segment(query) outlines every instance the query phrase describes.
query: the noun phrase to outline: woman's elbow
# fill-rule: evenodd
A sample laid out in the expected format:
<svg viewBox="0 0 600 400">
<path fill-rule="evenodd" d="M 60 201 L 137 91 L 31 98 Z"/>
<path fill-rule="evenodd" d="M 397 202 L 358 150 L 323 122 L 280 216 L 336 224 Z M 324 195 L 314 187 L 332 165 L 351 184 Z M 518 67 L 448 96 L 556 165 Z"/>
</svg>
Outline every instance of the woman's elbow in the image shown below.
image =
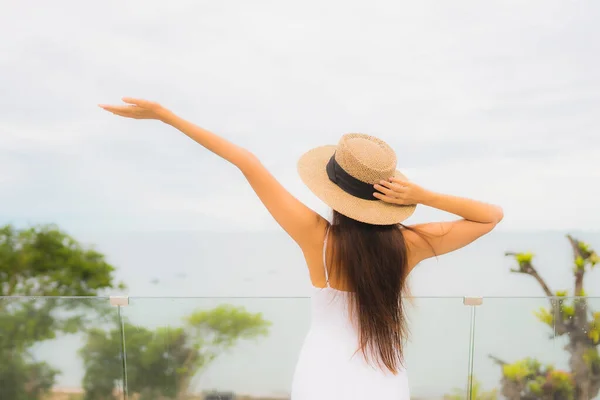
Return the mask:
<svg viewBox="0 0 600 400">
<path fill-rule="evenodd" d="M 492 223 L 495 226 L 501 222 L 503 220 L 504 216 L 504 212 L 501 206 L 495 206 L 495 210 L 494 217 Z"/>
<path fill-rule="evenodd" d="M 262 167 L 262 164 L 258 157 L 248 150 L 244 149 L 240 149 L 239 153 L 236 155 L 236 159 L 234 163 L 239 170 L 245 175 L 252 174 L 258 167 Z"/>
</svg>

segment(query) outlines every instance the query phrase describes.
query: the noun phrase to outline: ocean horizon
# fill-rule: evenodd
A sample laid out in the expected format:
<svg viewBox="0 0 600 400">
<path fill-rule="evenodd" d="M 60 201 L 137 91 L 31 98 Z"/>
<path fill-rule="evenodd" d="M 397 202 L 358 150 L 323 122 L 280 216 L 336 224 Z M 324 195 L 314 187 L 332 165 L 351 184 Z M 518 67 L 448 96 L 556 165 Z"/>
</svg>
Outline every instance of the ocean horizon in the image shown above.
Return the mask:
<svg viewBox="0 0 600 400">
<path fill-rule="evenodd" d="M 288 395 L 297 355 L 310 323 L 310 294 L 312 290 L 302 255 L 296 244 L 282 232 L 89 232 L 77 232 L 76 238 L 107 255 L 108 261 L 117 267 L 117 277 L 129 286 L 122 294 L 130 296 L 130 304 L 122 309 L 122 315 L 132 323 L 151 328 L 180 325 L 184 316 L 195 310 L 212 308 L 221 304 L 239 305 L 252 312 L 261 312 L 272 324 L 269 337 L 241 342 L 219 358 L 198 376 L 193 388 L 195 393 L 210 390 L 231 391 L 248 395 L 279 397 Z M 568 368 L 567 354 L 562 348 L 566 338 L 549 339 L 551 330 L 535 319 L 533 312 L 549 303 L 538 285 L 531 277 L 510 273 L 515 261 L 504 256 L 504 251 L 532 251 L 535 255 L 534 264 L 553 290 L 571 289 L 573 285 L 571 249 L 564 232 L 507 232 L 498 231 L 457 252 L 424 262 L 411 274 L 410 283 L 414 303 L 409 310 L 410 336 L 405 353 L 412 395 L 421 398 L 434 399 L 466 386 L 469 362 L 471 323 L 474 322 L 474 376 L 488 389 L 499 388 L 500 370 L 488 356 L 493 355 L 510 362 L 529 356 L 562 369 Z M 80 387 L 84 369 L 77 352 L 83 345 L 82 335 L 69 335 L 35 345 L 35 359 L 46 361 L 61 370 L 56 386 L 73 388 Z M 600 292 L 600 272 L 595 271 L 585 278 L 591 306 L 600 311 Z M 600 249 L 600 232 L 569 232 L 597 249 Z M 483 296 L 485 302 L 474 311 L 463 304 L 463 296 Z"/>
</svg>

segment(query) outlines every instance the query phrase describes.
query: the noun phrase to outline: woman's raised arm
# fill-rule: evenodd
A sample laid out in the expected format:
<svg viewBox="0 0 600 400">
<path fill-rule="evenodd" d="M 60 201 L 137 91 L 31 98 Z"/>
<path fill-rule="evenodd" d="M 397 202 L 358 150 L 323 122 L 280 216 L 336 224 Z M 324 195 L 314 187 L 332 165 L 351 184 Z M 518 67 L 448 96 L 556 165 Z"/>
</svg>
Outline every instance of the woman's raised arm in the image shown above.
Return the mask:
<svg viewBox="0 0 600 400">
<path fill-rule="evenodd" d="M 140 99 L 122 98 L 127 105 L 114 106 L 110 105 L 100 105 L 100 107 L 116 115 L 137 119 L 153 119 L 161 121 L 177 129 L 207 149 L 233 164 L 241 171 L 255 192 L 267 209 L 277 222 L 298 244 L 301 248 L 321 242 L 322 238 L 319 232 L 323 231 L 325 220 L 297 199 L 284 188 L 250 151 L 232 143 L 224 138 L 189 122 L 157 103 Z"/>
</svg>

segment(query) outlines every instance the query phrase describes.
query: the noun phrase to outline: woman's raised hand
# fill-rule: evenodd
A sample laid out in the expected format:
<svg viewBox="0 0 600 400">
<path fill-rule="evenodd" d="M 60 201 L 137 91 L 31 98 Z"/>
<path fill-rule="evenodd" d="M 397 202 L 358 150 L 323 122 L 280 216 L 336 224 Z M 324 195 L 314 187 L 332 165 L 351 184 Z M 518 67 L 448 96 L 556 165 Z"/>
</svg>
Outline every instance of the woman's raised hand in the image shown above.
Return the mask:
<svg viewBox="0 0 600 400">
<path fill-rule="evenodd" d="M 400 205 L 412 205 L 421 204 L 427 195 L 427 191 L 414 183 L 396 178 L 390 178 L 390 180 L 384 180 L 373 186 L 378 191 L 374 193 L 375 197 L 385 202 Z"/>
<path fill-rule="evenodd" d="M 116 115 L 128 118 L 139 119 L 152 119 L 164 121 L 171 112 L 156 102 L 126 97 L 122 99 L 127 105 L 98 105 L 103 109 Z"/>
</svg>

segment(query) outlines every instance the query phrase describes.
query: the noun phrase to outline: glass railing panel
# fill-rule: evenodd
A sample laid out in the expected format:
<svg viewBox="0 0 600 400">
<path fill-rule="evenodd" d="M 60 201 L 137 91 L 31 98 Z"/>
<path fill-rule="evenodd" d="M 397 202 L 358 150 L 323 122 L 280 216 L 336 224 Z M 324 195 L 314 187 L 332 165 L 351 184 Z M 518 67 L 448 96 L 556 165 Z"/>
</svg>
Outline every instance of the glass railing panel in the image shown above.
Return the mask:
<svg viewBox="0 0 600 400">
<path fill-rule="evenodd" d="M 310 321 L 310 299 L 306 298 L 131 298 L 129 306 L 122 309 L 125 323 L 126 370 L 129 396 L 172 399 L 203 395 L 206 399 L 217 398 L 227 400 L 234 394 L 239 397 L 247 395 L 259 399 L 287 399 L 289 395 L 295 364 Z"/>
<path fill-rule="evenodd" d="M 150 398 L 173 398 L 203 395 L 207 398 L 236 398 L 273 399 L 288 399 L 297 357 L 310 323 L 310 300 L 306 298 L 131 298 L 128 307 L 122 308 L 125 325 L 126 370 L 129 396 L 146 396 Z M 405 351 L 413 398 L 441 399 L 456 389 L 463 393 L 467 388 L 469 362 L 471 309 L 463 304 L 463 298 L 420 298 L 415 300 L 407 309 L 411 335 Z"/>
<path fill-rule="evenodd" d="M 118 328 L 118 309 L 110 305 L 108 298 L 6 297 L 0 299 L 0 399 L 52 399 L 74 399 L 92 398 L 96 400 L 122 398 L 123 390 L 123 373 L 120 340 L 102 341 L 99 332 L 107 331 L 111 327 Z M 96 395 L 102 383 L 110 386 L 110 397 L 103 397 Z M 109 371 L 111 375 L 110 384 L 106 377 Z"/>
<path fill-rule="evenodd" d="M 467 390 L 469 363 L 471 316 L 471 307 L 464 305 L 462 298 L 416 298 L 413 305 L 408 308 L 410 336 L 405 352 L 412 398 L 433 400 L 464 394 Z"/>
<path fill-rule="evenodd" d="M 476 308 L 474 344 L 474 361 L 472 391 L 472 399 L 493 399 L 497 398 L 514 399 L 529 398 L 533 399 L 554 398 L 567 399 L 573 397 L 544 397 L 544 390 L 548 390 L 547 381 L 548 374 L 562 374 L 562 371 L 568 371 L 568 359 L 563 348 L 565 343 L 563 338 L 555 336 L 555 327 L 552 308 L 553 299 L 544 298 L 510 298 L 485 298 L 482 305 Z"/>
</svg>

